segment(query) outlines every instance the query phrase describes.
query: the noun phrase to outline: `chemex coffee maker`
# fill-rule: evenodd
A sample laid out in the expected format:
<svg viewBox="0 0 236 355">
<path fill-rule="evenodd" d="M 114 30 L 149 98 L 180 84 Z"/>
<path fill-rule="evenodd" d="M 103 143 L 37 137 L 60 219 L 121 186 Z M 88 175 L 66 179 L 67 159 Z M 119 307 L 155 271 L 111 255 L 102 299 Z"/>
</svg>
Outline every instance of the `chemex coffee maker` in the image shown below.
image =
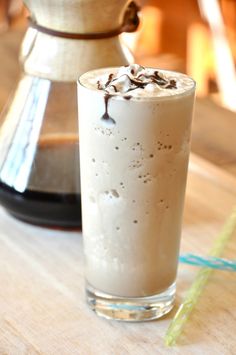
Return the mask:
<svg viewBox="0 0 236 355">
<path fill-rule="evenodd" d="M 12 215 L 27 222 L 50 227 L 75 228 L 81 226 L 80 181 L 79 172 L 79 138 L 77 118 L 76 80 L 80 74 L 94 68 L 125 65 L 128 61 L 124 53 L 119 37 L 120 32 L 133 32 L 138 26 L 138 6 L 133 2 L 126 0 L 87 0 L 24 0 L 30 12 L 29 26 L 22 44 L 20 59 L 23 68 L 23 72 L 12 100 L 4 111 L 4 119 L 0 131 L 0 202 Z"/>
</svg>

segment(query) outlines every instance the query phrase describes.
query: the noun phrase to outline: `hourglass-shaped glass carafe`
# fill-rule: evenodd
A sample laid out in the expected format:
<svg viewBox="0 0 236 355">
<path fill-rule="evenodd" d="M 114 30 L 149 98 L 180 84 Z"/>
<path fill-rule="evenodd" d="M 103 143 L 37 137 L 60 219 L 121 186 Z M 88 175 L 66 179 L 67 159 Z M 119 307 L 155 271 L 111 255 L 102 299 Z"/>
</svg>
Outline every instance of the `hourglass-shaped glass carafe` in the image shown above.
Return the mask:
<svg viewBox="0 0 236 355">
<path fill-rule="evenodd" d="M 4 120 L 0 130 L 0 203 L 12 214 L 18 218 L 29 222 L 47 226 L 62 227 L 81 227 L 80 187 L 79 174 L 79 137 L 77 125 L 76 86 L 75 82 L 80 74 L 91 69 L 108 66 L 117 66 L 127 64 L 127 60 L 124 54 L 118 35 L 122 30 L 127 13 L 128 0 L 24 0 L 31 13 L 31 23 L 23 40 L 20 58 L 22 63 L 23 73 L 11 102 L 4 112 Z"/>
</svg>

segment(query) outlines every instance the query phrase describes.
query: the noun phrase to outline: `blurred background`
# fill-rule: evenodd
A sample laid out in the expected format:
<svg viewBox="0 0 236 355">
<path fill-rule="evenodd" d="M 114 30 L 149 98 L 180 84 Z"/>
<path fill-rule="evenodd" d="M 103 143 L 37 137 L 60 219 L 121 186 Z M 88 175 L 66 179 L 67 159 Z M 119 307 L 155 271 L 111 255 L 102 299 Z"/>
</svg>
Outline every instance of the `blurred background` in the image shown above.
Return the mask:
<svg viewBox="0 0 236 355">
<path fill-rule="evenodd" d="M 135 55 L 137 63 L 162 68 L 185 72 L 194 78 L 197 83 L 197 98 L 192 138 L 192 151 L 214 163 L 225 168 L 236 175 L 236 142 L 235 138 L 236 122 L 236 74 L 235 70 L 236 56 L 236 0 L 178 0 L 174 1 L 156 0 L 137 0 L 138 4 L 142 7 L 141 24 L 137 32 L 128 34 L 122 34 L 122 39 Z M 0 0 L 0 56 L 1 60 L 0 73 L 0 111 L 2 109 L 18 80 L 20 69 L 18 61 L 19 48 L 27 26 L 27 11 L 24 7 L 21 0 Z"/>
<path fill-rule="evenodd" d="M 142 17 L 140 29 L 134 34 L 123 34 L 123 40 L 132 50 L 136 58 L 136 62 L 141 64 L 185 72 L 191 76 L 197 81 L 198 97 L 210 96 L 220 104 L 231 110 L 236 110 L 236 101 L 235 97 L 236 85 L 235 63 L 236 59 L 236 0 L 178 0 L 174 1 L 156 0 L 137 1 L 142 8 Z M 21 0 L 0 0 L 0 59 L 10 63 L 1 62 L 4 72 L 1 76 L 1 90 L 6 92 L 1 93 L 0 109 L 1 108 L 17 75 L 19 69 L 17 58 L 20 43 L 27 25 L 27 11 L 24 7 Z M 4 56 L 5 45 L 12 48 L 9 56 Z M 15 60 L 15 65 L 11 62 Z M 11 72 L 6 71 L 10 68 Z"/>
</svg>

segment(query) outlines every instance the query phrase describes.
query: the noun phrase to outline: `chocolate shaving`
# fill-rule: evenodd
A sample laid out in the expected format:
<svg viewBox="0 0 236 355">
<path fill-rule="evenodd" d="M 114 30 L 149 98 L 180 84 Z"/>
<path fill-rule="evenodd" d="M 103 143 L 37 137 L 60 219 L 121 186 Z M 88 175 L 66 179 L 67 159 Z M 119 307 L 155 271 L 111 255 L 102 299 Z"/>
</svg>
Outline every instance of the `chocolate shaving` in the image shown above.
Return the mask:
<svg viewBox="0 0 236 355">
<path fill-rule="evenodd" d="M 112 82 L 114 74 L 112 73 L 110 74 L 109 75 L 108 80 L 105 84 L 105 88 L 106 87 Z"/>
<path fill-rule="evenodd" d="M 171 81 L 170 79 L 170 84 L 169 85 L 173 88 L 177 88 L 176 84 L 176 80 L 172 79 Z"/>
<path fill-rule="evenodd" d="M 172 79 L 173 80 L 170 80 L 168 85 L 165 87 L 168 89 L 176 89 L 177 88 L 176 83 L 176 81 Z"/>
</svg>

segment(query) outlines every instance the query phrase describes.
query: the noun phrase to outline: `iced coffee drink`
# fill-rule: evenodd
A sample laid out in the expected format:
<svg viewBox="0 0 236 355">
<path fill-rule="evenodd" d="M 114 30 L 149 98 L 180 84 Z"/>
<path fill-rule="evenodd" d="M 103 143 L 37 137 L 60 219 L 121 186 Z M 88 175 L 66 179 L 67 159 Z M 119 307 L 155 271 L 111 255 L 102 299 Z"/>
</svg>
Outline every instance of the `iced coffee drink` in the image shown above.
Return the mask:
<svg viewBox="0 0 236 355">
<path fill-rule="evenodd" d="M 125 67 L 93 70 L 82 75 L 78 83 L 78 95 L 81 175 L 83 232 L 85 261 L 85 274 L 87 285 L 87 301 L 97 313 L 106 317 L 125 320 L 145 320 L 157 318 L 168 312 L 173 307 L 179 249 L 189 150 L 190 135 L 195 88 L 195 82 L 185 74 L 148 68 L 133 64 Z"/>
</svg>

